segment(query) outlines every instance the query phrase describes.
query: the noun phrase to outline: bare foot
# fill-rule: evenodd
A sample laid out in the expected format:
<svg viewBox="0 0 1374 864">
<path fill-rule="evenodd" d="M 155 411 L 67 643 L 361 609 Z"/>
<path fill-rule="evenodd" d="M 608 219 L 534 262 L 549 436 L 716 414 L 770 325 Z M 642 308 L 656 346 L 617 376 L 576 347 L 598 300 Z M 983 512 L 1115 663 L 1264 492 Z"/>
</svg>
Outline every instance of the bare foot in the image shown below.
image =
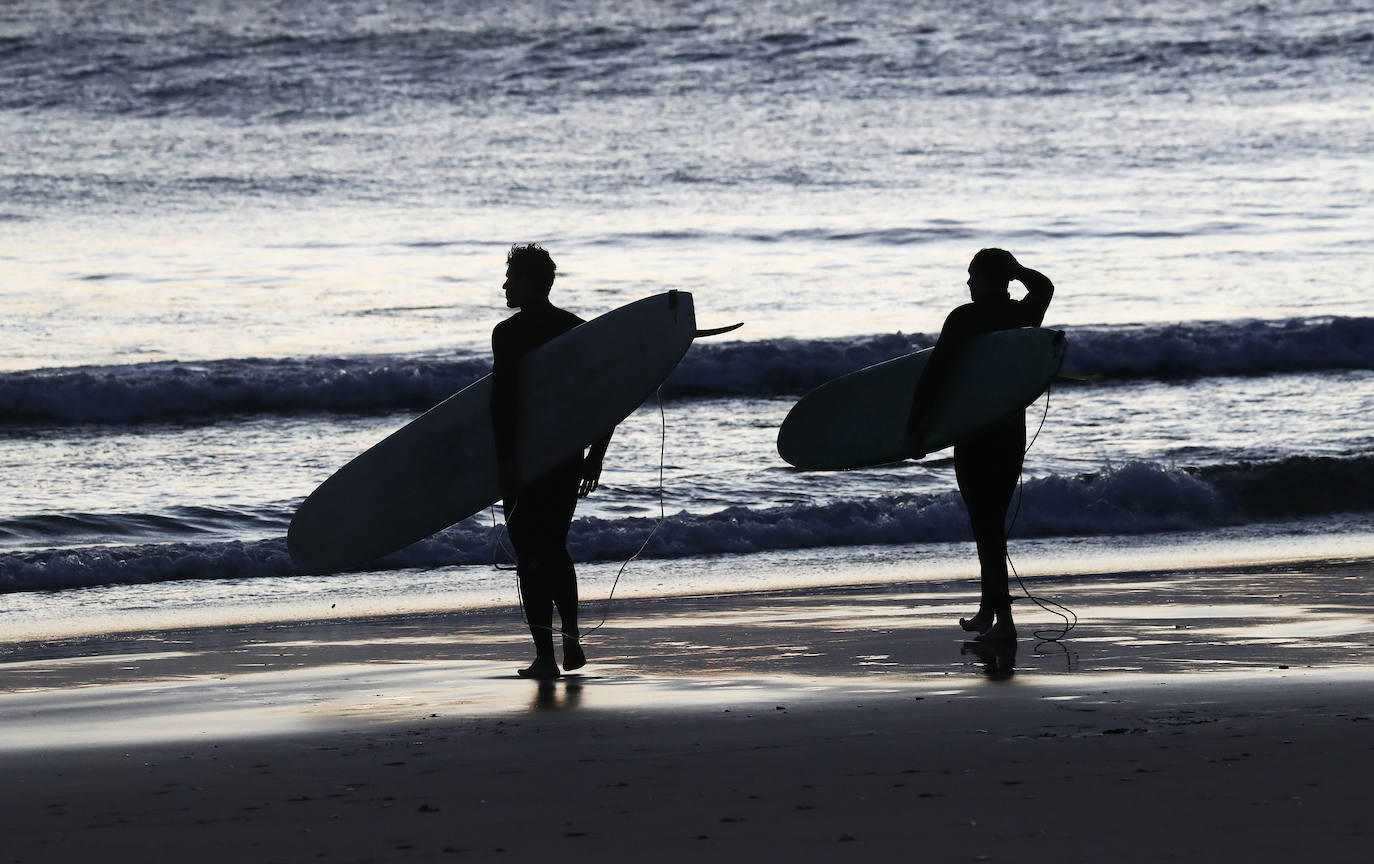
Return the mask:
<svg viewBox="0 0 1374 864">
<path fill-rule="evenodd" d="M 558 666 L 553 657 L 537 655 L 535 660 L 529 667 L 517 670 L 517 674 L 523 678 L 537 679 L 544 680 L 557 678 L 561 674 Z"/>
<path fill-rule="evenodd" d="M 996 622 L 988 629 L 973 640 L 981 643 L 996 642 L 1016 641 L 1017 634 L 1011 612 L 1009 608 L 996 612 Z"/>
<path fill-rule="evenodd" d="M 962 629 L 969 632 L 986 633 L 994 624 L 994 612 L 991 608 L 980 607 L 978 613 L 971 618 L 966 619 L 961 617 L 959 623 Z"/>
<path fill-rule="evenodd" d="M 586 658 L 579 641 L 565 636 L 563 640 L 563 667 L 566 672 L 581 668 L 586 665 Z"/>
</svg>

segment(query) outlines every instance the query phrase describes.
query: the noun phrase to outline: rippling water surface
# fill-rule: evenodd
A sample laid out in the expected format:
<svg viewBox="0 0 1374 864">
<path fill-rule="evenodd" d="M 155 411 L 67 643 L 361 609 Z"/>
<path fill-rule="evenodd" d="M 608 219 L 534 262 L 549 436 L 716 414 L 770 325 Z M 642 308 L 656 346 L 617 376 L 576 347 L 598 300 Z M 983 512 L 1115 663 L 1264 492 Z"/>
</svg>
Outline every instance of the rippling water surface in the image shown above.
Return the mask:
<svg viewBox="0 0 1374 864">
<path fill-rule="evenodd" d="M 0 6 L 0 297 L 8 313 L 0 321 L 0 591 L 176 579 L 290 577 L 280 537 L 295 505 L 338 464 L 487 369 L 489 329 L 502 317 L 503 250 L 513 241 L 542 240 L 559 262 L 558 301 L 586 317 L 670 287 L 693 291 L 703 326 L 745 320 L 734 341 L 699 343 L 664 390 L 666 430 L 649 404 L 618 433 L 602 490 L 572 532 L 578 557 L 609 560 L 632 552 L 658 510 L 659 440 L 666 435 L 665 504 L 672 517 L 645 554 L 658 557 L 961 541 L 965 533 L 947 461 L 840 474 L 797 474 L 775 457 L 774 430 L 794 398 L 826 378 L 930 344 L 947 310 L 963 300 L 965 263 L 979 246 L 1007 246 L 1057 282 L 1047 322 L 1070 333 L 1070 366 L 1102 379 L 1057 387 L 1028 465 L 1022 535 L 1061 538 L 1241 531 L 1328 519 L 1344 537 L 1359 535 L 1374 463 L 1374 320 L 1363 287 L 1374 190 L 1366 155 L 1374 149 L 1374 7 L 1366 3 L 1020 3 L 777 2 L 731 6 L 707 2 L 223 3 L 124 1 Z M 490 557 L 491 529 L 474 520 L 381 566 L 478 564 Z"/>
</svg>

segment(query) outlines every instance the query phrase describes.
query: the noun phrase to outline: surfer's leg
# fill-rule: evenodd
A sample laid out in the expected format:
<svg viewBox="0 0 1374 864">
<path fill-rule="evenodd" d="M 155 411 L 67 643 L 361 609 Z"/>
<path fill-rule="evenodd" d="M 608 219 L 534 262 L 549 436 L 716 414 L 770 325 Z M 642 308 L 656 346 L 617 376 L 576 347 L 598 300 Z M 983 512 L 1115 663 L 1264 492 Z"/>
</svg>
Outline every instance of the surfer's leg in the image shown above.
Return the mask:
<svg viewBox="0 0 1374 864">
<path fill-rule="evenodd" d="M 541 576 L 537 559 L 528 565 L 522 563 L 518 568 L 524 612 L 536 650 L 535 659 L 529 667 L 517 671 L 520 676 L 531 678 L 555 678 L 560 674 L 554 652 L 552 618 L 553 603 L 546 582 Z"/>
<path fill-rule="evenodd" d="M 1000 558 L 995 583 L 990 587 L 986 586 L 982 589 L 996 615 L 996 621 L 988 630 L 976 637 L 978 641 L 987 642 L 1015 641 L 1017 634 L 1012 613 L 1007 571 L 1006 517 L 1010 503 L 1020 480 L 1024 453 L 1024 425 L 1020 435 L 1009 434 L 1000 447 L 1000 458 L 991 461 L 994 476 L 990 484 L 990 501 L 997 504 L 995 527 Z M 994 526 L 988 526 L 988 531 L 994 530 Z"/>
<path fill-rule="evenodd" d="M 567 548 L 567 535 L 575 511 L 580 480 L 581 465 L 580 460 L 559 468 L 557 499 L 550 502 L 557 508 L 551 507 L 550 533 L 544 544 L 548 563 L 547 576 L 553 603 L 558 610 L 563 640 L 563 665 L 565 670 L 573 670 L 585 665 L 586 659 L 580 643 L 580 633 L 578 621 L 578 592 L 575 567 Z"/>
<path fill-rule="evenodd" d="M 955 450 L 954 462 L 958 487 L 967 512 L 978 553 L 981 581 L 980 611 L 977 617 L 981 619 L 1006 592 L 1005 539 L 1002 523 L 1005 510 L 994 466 L 990 464 L 986 450 L 969 446 L 957 446 Z"/>
<path fill-rule="evenodd" d="M 964 630 L 988 633 L 999 619 L 1011 620 L 1006 559 L 1007 554 L 1005 524 L 1008 506 L 1020 475 L 1022 449 L 1015 435 L 1004 435 L 995 440 L 956 447 L 954 460 L 958 485 L 968 513 L 980 564 L 980 611 L 972 618 L 959 620 Z M 997 634 L 1005 639 L 1006 627 Z"/>
<path fill-rule="evenodd" d="M 537 658 L 546 657 L 550 659 L 554 658 L 552 615 L 552 601 L 544 581 L 538 572 L 532 568 L 521 568 L 519 579 L 525 616 L 535 647 Z"/>
<path fill-rule="evenodd" d="M 578 621 L 578 593 L 574 565 L 564 546 L 561 552 L 561 560 L 552 574 L 553 602 L 559 612 L 563 643 L 563 665 L 566 670 L 573 670 L 585 665 L 586 659 L 580 643 L 580 633 Z"/>
<path fill-rule="evenodd" d="M 552 603 L 558 610 L 563 643 L 563 665 L 566 670 L 578 669 L 587 663 L 580 644 L 580 634 L 578 622 L 578 593 L 574 566 L 565 544 L 555 549 L 548 550 L 548 566 L 544 575 L 550 590 Z"/>
<path fill-rule="evenodd" d="M 507 526 L 517 559 L 517 570 L 524 614 L 536 649 L 535 663 L 528 668 L 520 670 L 521 675 L 527 677 L 546 677 L 558 675 L 553 642 L 553 595 L 546 574 L 545 551 L 549 510 L 546 496 L 537 481 L 522 491 L 514 518 Z"/>
<path fill-rule="evenodd" d="M 535 646 L 537 655 L 553 657 L 552 621 L 553 604 L 544 579 L 535 567 L 525 568 L 521 567 L 519 578 L 525 615 Z"/>
</svg>

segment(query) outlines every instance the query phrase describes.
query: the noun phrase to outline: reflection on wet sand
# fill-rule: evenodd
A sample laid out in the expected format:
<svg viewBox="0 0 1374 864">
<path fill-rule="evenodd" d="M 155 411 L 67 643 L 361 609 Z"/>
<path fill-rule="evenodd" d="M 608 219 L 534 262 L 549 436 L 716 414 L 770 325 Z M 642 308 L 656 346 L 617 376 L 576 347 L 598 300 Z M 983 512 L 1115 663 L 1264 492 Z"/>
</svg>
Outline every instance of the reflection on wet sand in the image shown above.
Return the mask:
<svg viewBox="0 0 1374 864">
<path fill-rule="evenodd" d="M 1018 642 L 1014 641 L 990 642 L 970 641 L 963 642 L 961 653 L 975 656 L 981 665 L 986 678 L 991 681 L 1008 681 L 1014 676 Z"/>
<path fill-rule="evenodd" d="M 556 680 L 541 680 L 537 682 L 536 695 L 530 707 L 535 710 L 560 710 L 577 708 L 581 703 L 583 687 L 583 676 L 572 674 Z"/>
<path fill-rule="evenodd" d="M 1072 604 L 1082 621 L 1070 640 L 1058 643 L 965 644 L 955 622 L 967 608 L 970 592 L 903 586 L 660 599 L 627 603 L 586 646 L 591 663 L 581 674 L 538 685 L 513 675 L 521 659 L 510 614 L 445 614 L 150 633 L 141 636 L 8 646 L 0 672 L 0 711 L 10 748 L 59 739 L 75 742 L 147 740 L 212 732 L 241 735 L 555 710 L 618 711 L 658 708 L 755 710 L 880 694 L 921 696 L 958 691 L 958 698 L 978 698 L 985 682 L 1036 687 L 1079 688 L 1148 677 L 1288 674 L 1287 669 L 1341 667 L 1356 673 L 1373 665 L 1374 647 L 1358 635 L 1374 629 L 1365 599 L 1370 576 L 1359 570 L 1337 580 L 1315 567 L 1311 572 L 1172 574 L 1153 581 L 1135 575 L 1109 596 L 1098 583 L 1038 583 L 1037 590 Z M 1027 632 L 1054 621 L 1023 617 Z"/>
</svg>

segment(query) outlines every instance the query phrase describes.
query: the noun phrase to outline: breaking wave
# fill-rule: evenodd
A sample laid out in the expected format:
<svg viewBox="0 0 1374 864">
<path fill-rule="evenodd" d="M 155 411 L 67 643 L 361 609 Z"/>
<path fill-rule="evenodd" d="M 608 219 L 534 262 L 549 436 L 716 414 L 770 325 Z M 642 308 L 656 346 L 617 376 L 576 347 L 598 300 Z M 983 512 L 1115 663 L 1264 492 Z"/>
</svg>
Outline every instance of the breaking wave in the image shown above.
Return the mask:
<svg viewBox="0 0 1374 864">
<path fill-rule="evenodd" d="M 1374 454 L 1347 457 L 1300 457 L 1277 462 L 1181 469 L 1138 461 L 1093 474 L 1045 477 L 1027 481 L 1013 530 L 1016 537 L 1037 537 L 1159 533 L 1374 510 L 1367 491 L 1374 482 Z M 970 539 L 967 523 L 957 492 L 946 492 L 766 508 L 732 507 L 711 514 L 669 516 L 643 551 L 646 557 L 671 558 L 808 548 L 948 542 Z M 0 553 L 0 593 L 190 579 L 232 579 L 296 574 L 282 538 L 244 542 L 175 542 Z M 472 518 L 372 564 L 374 569 L 490 564 L 498 531 L 481 518 Z M 578 562 L 629 558 L 653 528 L 653 518 L 608 519 L 585 517 L 573 522 L 569 547 Z"/>
<path fill-rule="evenodd" d="M 138 423 L 239 414 L 325 411 L 371 413 L 428 408 L 489 372 L 487 356 L 428 354 L 221 360 L 190 363 L 169 362 L 0 373 L 0 423 Z M 1113 380 L 1152 378 L 1168 380 L 1212 376 L 1252 376 L 1333 370 L 1374 370 L 1374 317 L 1329 317 L 1270 321 L 1235 321 L 1066 328 L 1069 338 L 1068 369 Z M 934 344 L 934 335 L 894 333 L 835 339 L 786 339 L 696 344 L 666 383 L 662 393 L 669 398 L 800 395 L 832 378 Z"/>
</svg>

